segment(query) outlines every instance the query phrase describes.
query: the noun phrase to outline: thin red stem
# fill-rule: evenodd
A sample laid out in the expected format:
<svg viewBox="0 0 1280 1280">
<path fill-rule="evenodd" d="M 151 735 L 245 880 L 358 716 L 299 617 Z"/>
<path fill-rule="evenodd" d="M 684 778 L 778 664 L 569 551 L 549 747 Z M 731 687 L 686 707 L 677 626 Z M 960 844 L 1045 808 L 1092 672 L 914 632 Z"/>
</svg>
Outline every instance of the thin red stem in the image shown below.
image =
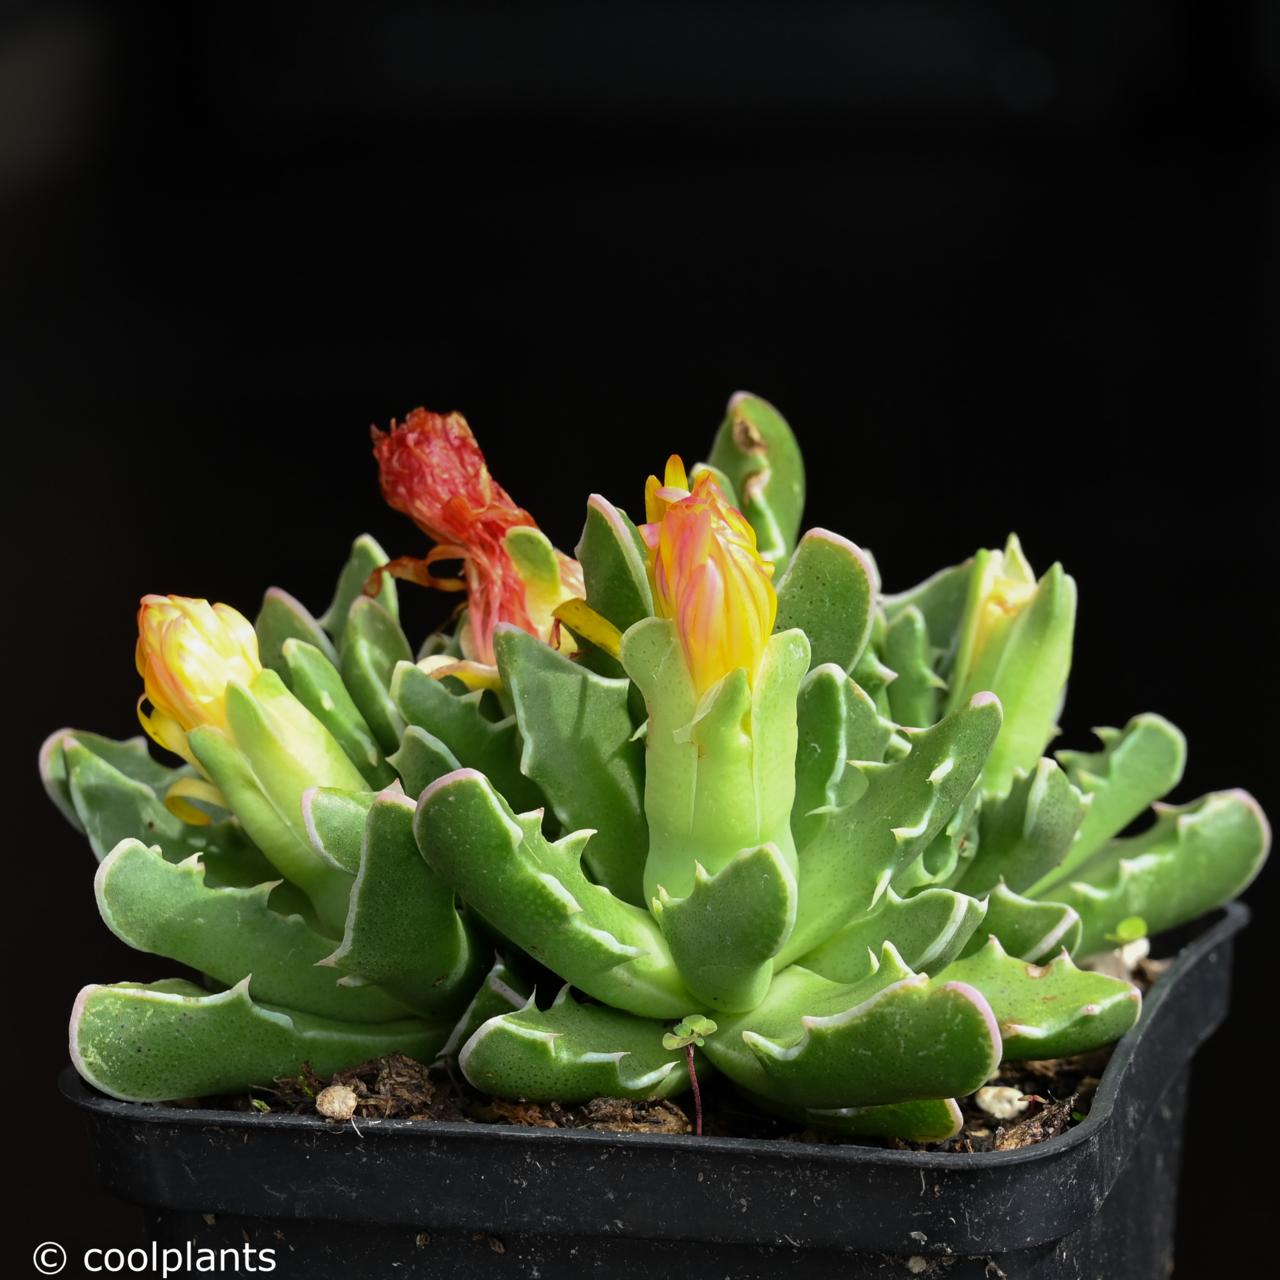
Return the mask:
<svg viewBox="0 0 1280 1280">
<path fill-rule="evenodd" d="M 694 1063 L 694 1047 L 691 1043 L 685 1047 L 694 1102 L 695 1114 L 695 1134 L 701 1137 L 703 1130 L 702 1106 L 699 1086 Z"/>
</svg>

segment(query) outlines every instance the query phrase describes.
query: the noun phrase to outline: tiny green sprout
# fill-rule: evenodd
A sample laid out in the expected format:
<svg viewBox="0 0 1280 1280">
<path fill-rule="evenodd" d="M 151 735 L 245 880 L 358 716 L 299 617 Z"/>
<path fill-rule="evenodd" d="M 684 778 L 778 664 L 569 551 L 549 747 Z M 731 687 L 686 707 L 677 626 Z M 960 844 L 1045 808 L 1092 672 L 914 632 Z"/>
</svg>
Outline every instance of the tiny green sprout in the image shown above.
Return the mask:
<svg viewBox="0 0 1280 1280">
<path fill-rule="evenodd" d="M 263 1099 L 251 1096 L 250 1100 L 251 1106 L 257 1111 L 263 1113 L 269 1113 L 271 1109 L 269 1104 Z"/>
<path fill-rule="evenodd" d="M 717 1031 L 717 1024 L 713 1020 L 701 1015 L 691 1015 L 678 1022 L 671 1032 L 664 1034 L 662 1041 L 663 1049 L 670 1050 L 684 1048 L 691 1045 L 701 1048 L 705 1046 L 706 1039 Z"/>
<path fill-rule="evenodd" d="M 664 1034 L 662 1041 L 663 1048 L 668 1051 L 682 1049 L 685 1053 L 694 1103 L 695 1117 L 694 1133 L 700 1137 L 703 1130 L 701 1092 L 697 1077 L 694 1050 L 695 1046 L 701 1048 L 705 1046 L 706 1037 L 713 1035 L 718 1028 L 714 1020 L 697 1014 L 687 1016 L 674 1026 L 672 1031 Z"/>
<path fill-rule="evenodd" d="M 1147 936 L 1148 932 L 1148 927 L 1145 920 L 1139 916 L 1129 916 L 1119 921 L 1113 933 L 1106 934 L 1106 938 L 1118 946 L 1125 946 Z"/>
</svg>

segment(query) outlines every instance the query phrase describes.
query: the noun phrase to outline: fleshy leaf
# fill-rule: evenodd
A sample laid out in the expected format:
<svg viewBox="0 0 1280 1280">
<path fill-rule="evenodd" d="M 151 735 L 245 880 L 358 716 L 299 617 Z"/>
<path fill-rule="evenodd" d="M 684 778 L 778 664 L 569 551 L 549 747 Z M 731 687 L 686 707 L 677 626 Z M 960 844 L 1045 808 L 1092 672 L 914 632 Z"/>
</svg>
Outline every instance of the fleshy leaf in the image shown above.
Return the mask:
<svg viewBox="0 0 1280 1280">
<path fill-rule="evenodd" d="M 1000 704 L 990 695 L 977 695 L 968 706 L 929 729 L 908 731 L 911 753 L 893 764 L 859 764 L 867 784 L 855 800 L 832 814 L 826 829 L 800 856 L 800 906 L 795 930 L 780 959 L 781 964 L 813 949 L 853 916 L 870 909 L 898 873 L 912 862 L 946 824 L 970 792 L 1001 726 Z M 934 1097 L 952 1092 L 946 1089 L 935 1092 Z"/>
<path fill-rule="evenodd" d="M 782 563 L 790 556 L 799 532 L 805 498 L 805 477 L 803 460 L 798 443 L 785 419 L 770 403 L 748 393 L 739 391 L 730 398 L 725 418 L 716 435 L 707 462 L 727 476 L 737 496 L 739 508 L 755 530 L 760 553 L 768 562 Z"/>
<path fill-rule="evenodd" d="M 378 741 L 348 692 L 338 669 L 319 648 L 296 639 L 288 639 L 282 646 L 279 670 L 288 688 L 330 733 L 370 786 L 376 789 L 389 785 L 393 777 Z"/>
<path fill-rule="evenodd" d="M 918 1142 L 943 1142 L 959 1133 L 963 1125 L 963 1112 L 953 1099 L 924 1100 L 878 1106 L 829 1109 L 786 1107 L 766 1097 L 747 1095 L 751 1103 L 763 1111 L 815 1130 L 850 1137 L 897 1139 Z"/>
<path fill-rule="evenodd" d="M 51 761 L 56 759 L 59 781 L 77 819 L 76 826 L 86 834 L 95 856 L 101 861 L 121 840 L 132 838 L 159 846 L 167 860 L 177 862 L 199 853 L 216 879 L 222 883 L 253 884 L 276 877 L 278 873 L 246 836 L 237 821 L 229 819 L 198 825 L 185 823 L 165 807 L 162 798 L 177 779 L 193 776 L 189 768 L 168 769 L 158 765 L 144 773 L 152 782 L 124 773 L 111 762 L 121 755 L 104 750 L 96 735 L 65 732 L 58 738 L 56 748 L 48 750 Z"/>
<path fill-rule="evenodd" d="M 420 798 L 414 830 L 423 857 L 485 920 L 543 964 L 593 997 L 646 1017 L 680 1017 L 697 1005 L 680 979 L 665 940 L 649 913 L 620 899 L 587 879 L 579 863 L 590 832 L 577 832 L 551 844 L 541 834 L 541 812 L 516 815 L 487 778 L 473 770 L 463 769 L 431 784 Z"/>
<path fill-rule="evenodd" d="M 966 955 L 978 951 L 990 935 L 998 938 L 1004 950 L 1021 961 L 1041 963 L 1065 949 L 1070 954 L 1077 949 L 1082 933 L 1082 923 L 1078 912 L 1070 906 L 1056 901 L 1033 901 L 1014 892 L 1003 884 L 998 884 L 987 897 L 987 913 L 982 925 L 965 951 Z"/>
<path fill-rule="evenodd" d="M 349 611 L 340 647 L 340 664 L 343 680 L 353 700 L 371 729 L 383 751 L 389 753 L 396 749 L 404 723 L 391 695 L 392 678 L 398 663 L 411 661 L 412 652 L 395 617 L 374 598 L 361 597 L 354 602 Z"/>
<path fill-rule="evenodd" d="M 935 981 L 904 966 L 890 944 L 885 946 L 878 972 L 859 984 L 834 983 L 795 964 L 777 975 L 765 1001 L 754 1011 L 721 1020 L 719 1033 L 707 1043 L 706 1052 L 712 1063 L 738 1084 L 756 1094 L 767 1094 L 787 1106 L 827 1109 L 881 1105 L 968 1093 L 982 1084 L 1000 1060 L 1000 1037 L 989 1005 L 978 991 L 962 981 Z"/>
<path fill-rule="evenodd" d="M 484 1022 L 499 1015 L 524 1008 L 531 995 L 531 987 L 500 958 L 495 962 L 457 1022 L 439 1053 L 442 1058 L 456 1058 L 462 1047 Z"/>
<path fill-rule="evenodd" d="M 1141 994 L 1131 983 L 1076 968 L 1064 952 L 1046 966 L 1027 963 L 1006 954 L 997 939 L 991 938 L 979 952 L 953 963 L 941 976 L 949 981 L 970 984 L 985 995 L 998 1021 L 1006 1060 L 1055 1058 L 1081 1053 L 1112 1043 L 1135 1023 L 1141 1007 Z"/>
<path fill-rule="evenodd" d="M 316 853 L 336 867 L 354 875 L 360 867 L 362 842 L 368 815 L 376 796 L 374 792 L 315 787 L 304 793 L 302 799 L 303 818 L 310 845 Z"/>
<path fill-rule="evenodd" d="M 387 758 L 400 777 L 406 794 L 415 800 L 426 787 L 439 778 L 462 767 L 461 763 L 442 741 L 418 725 L 410 725 L 406 727 L 398 750 Z"/>
<path fill-rule="evenodd" d="M 210 886 L 198 857 L 176 864 L 166 861 L 158 848 L 149 848 L 137 840 L 124 840 L 102 861 L 95 878 L 95 891 L 102 919 L 116 936 L 139 951 L 161 955 L 210 976 L 229 986 L 249 978 L 252 998 L 322 1016 L 356 1022 L 378 1022 L 411 1016 L 406 1006 L 375 986 L 342 987 L 333 971 L 315 967 L 332 951 L 332 941 L 315 933 L 297 916 L 283 916 L 267 905 L 273 882 L 245 888 Z"/>
<path fill-rule="evenodd" d="M 694 995 L 714 1008 L 738 1011 L 752 1009 L 764 997 L 773 974 L 772 960 L 788 937 L 796 915 L 796 888 L 794 872 L 775 846 L 768 844 L 741 852 L 713 877 L 697 865 L 693 889 L 687 897 L 674 899 L 661 888 L 651 907 L 686 985 Z"/>
<path fill-rule="evenodd" d="M 696 862 L 714 875 L 744 848 L 773 842 L 790 862 L 795 858 L 790 821 L 795 792 L 796 708 L 799 687 L 809 667 L 808 643 L 801 631 L 793 630 L 771 635 L 752 684 L 742 667 L 728 673 L 698 700 L 682 656 L 680 642 L 671 620 L 651 618 L 630 627 L 623 639 L 621 660 L 643 693 L 650 713 L 646 733 L 645 811 L 651 836 L 644 874 L 645 900 L 652 900 L 661 884 L 672 896 L 685 897 L 692 889 Z"/>
<path fill-rule="evenodd" d="M 73 740 L 126 778 L 143 783 L 149 791 L 163 793 L 178 772 L 157 762 L 150 756 L 146 739 L 140 735 L 126 740 L 115 740 L 93 733 L 64 728 L 48 736 L 40 748 L 38 763 L 41 780 L 50 799 L 73 827 L 82 831 L 81 821 L 71 796 L 64 751 L 67 741 Z"/>
<path fill-rule="evenodd" d="M 887 689 L 896 678 L 896 673 L 882 661 L 876 647 L 883 644 L 884 636 L 878 635 L 873 623 L 873 643 L 865 648 L 852 673 L 853 679 L 870 697 L 881 715 L 888 718 L 892 715 Z"/>
<path fill-rule="evenodd" d="M 280 588 L 272 587 L 267 590 L 254 625 L 262 664 L 288 679 L 283 657 L 284 644 L 291 640 L 300 641 L 316 649 L 334 665 L 337 661 L 337 652 L 329 637 L 310 613 L 296 598 Z"/>
<path fill-rule="evenodd" d="M 862 981 L 873 973 L 884 944 L 888 941 L 912 970 L 936 975 L 957 957 L 976 930 L 981 934 L 986 904 L 965 895 L 940 888 L 929 888 L 909 898 L 900 898 L 891 887 L 869 912 L 854 919 L 799 961 L 801 965 L 834 982 L 851 983 Z"/>
<path fill-rule="evenodd" d="M 1152 935 L 1177 926 L 1237 896 L 1249 885 L 1265 860 L 1270 844 L 1270 828 L 1257 802 L 1243 790 L 1211 793 L 1185 806 L 1162 807 L 1152 828 L 1137 836 L 1112 841 L 1081 867 L 1070 882 L 1053 887 L 1046 896 L 1076 908 L 1085 926 L 1076 952 L 1086 955 L 1109 948 L 1108 938 L 1127 917 L 1140 916 Z"/>
<path fill-rule="evenodd" d="M 848 673 L 855 665 L 869 640 L 877 584 L 873 565 L 854 543 L 825 529 L 812 529 L 806 532 L 777 584 L 777 618 L 774 630 L 781 632 L 797 626 L 807 634 L 811 647 L 811 666 L 833 663 Z"/>
<path fill-rule="evenodd" d="M 1077 595 L 1075 582 L 1055 563 L 1037 583 L 1012 535 L 1004 552 L 980 551 L 975 558 L 969 599 L 947 705 L 951 711 L 980 690 L 994 692 L 1003 701 L 1005 722 L 983 772 L 983 792 L 992 796 L 1008 792 L 1016 770 L 1030 771 L 1054 735 L 1071 659 Z"/>
<path fill-rule="evenodd" d="M 661 1047 L 665 1024 L 598 1005 L 576 1003 L 565 986 L 549 1009 L 539 1010 L 531 1000 L 523 1009 L 488 1019 L 470 1038 L 459 1053 L 459 1064 L 468 1081 L 478 1089 L 497 1096 L 538 1101 L 585 1102 L 600 1096 L 638 1100 L 661 1098 L 682 1092 L 690 1084 L 684 1053 Z"/>
<path fill-rule="evenodd" d="M 907 609 L 917 609 L 924 620 L 930 645 L 939 655 L 935 668 L 945 679 L 954 663 L 961 624 L 966 610 L 974 564 L 972 557 L 960 564 L 940 570 L 916 586 L 903 592 L 882 596 L 883 611 L 890 626 Z"/>
<path fill-rule="evenodd" d="M 483 713 L 483 692 L 455 694 L 444 683 L 413 663 L 401 663 L 394 672 L 391 689 L 393 698 L 406 723 L 422 727 L 444 744 L 463 766 L 484 773 L 512 806 L 521 811 L 542 805 L 541 791 L 519 769 L 522 748 L 515 715 L 494 722 Z"/>
<path fill-rule="evenodd" d="M 332 601 L 319 620 L 340 649 L 343 644 L 346 626 L 351 607 L 362 595 L 371 574 L 377 569 L 388 563 L 388 557 L 379 544 L 368 533 L 355 538 L 348 559 L 340 574 Z M 398 618 L 398 600 L 395 582 L 390 574 L 383 574 L 374 599 L 394 618 Z"/>
<path fill-rule="evenodd" d="M 825 827 L 832 808 L 841 802 L 842 786 L 847 777 L 854 790 L 844 792 L 844 803 L 850 803 L 866 784 L 862 775 L 846 769 L 849 760 L 881 762 L 891 734 L 891 726 L 880 717 L 871 699 L 838 665 L 828 664 L 811 669 L 801 687 L 797 702 L 798 737 L 796 757 L 796 791 L 790 824 L 798 851 L 810 844 Z"/>
<path fill-rule="evenodd" d="M 1020 893 L 1047 875 L 1067 854 L 1087 812 L 1087 801 L 1053 760 L 1042 758 L 1031 773 L 1016 772 L 1009 792 L 1004 797 L 988 797 L 982 805 L 976 854 L 963 870 L 954 887 L 976 896 L 985 894 L 1001 881 Z"/>
<path fill-rule="evenodd" d="M 347 1023 L 253 1002 L 245 982 L 213 995 L 190 983 L 168 980 L 158 984 L 87 985 L 78 995 L 71 1015 L 70 1050 L 74 1065 L 88 1083 L 103 1092 L 126 1101 L 147 1102 L 239 1092 L 257 1086 L 270 1085 L 277 1076 L 297 1074 L 305 1061 L 321 1077 L 395 1051 L 429 1062 L 443 1043 L 448 1029 L 412 1019 L 378 1023 Z"/>
<path fill-rule="evenodd" d="M 1104 727 L 1094 730 L 1104 748 L 1098 753 L 1059 751 L 1056 756 L 1074 785 L 1088 798 L 1088 808 L 1074 842 L 1058 865 L 1034 884 L 1034 892 L 1041 893 L 1053 885 L 1066 881 L 1109 840 L 1175 787 L 1181 779 L 1185 765 L 1186 747 L 1182 732 L 1162 717 L 1149 712 L 1132 718 L 1123 731 Z"/>
<path fill-rule="evenodd" d="M 447 1015 L 457 1016 L 475 988 L 489 957 L 456 912 L 454 891 L 427 866 L 419 852 L 413 835 L 414 802 L 401 794 L 386 791 L 374 798 L 363 830 L 358 871 L 352 891 L 343 941 L 325 962 L 342 971 L 383 987 L 420 1015 L 434 1020 Z"/>
<path fill-rule="evenodd" d="M 230 807 L 254 842 L 279 873 L 306 893 L 325 931 L 340 937 L 352 877 L 312 849 L 303 820 L 299 761 L 289 761 L 271 747 L 283 748 L 283 743 L 272 743 L 272 727 L 268 719 L 253 709 L 253 699 L 245 697 L 243 713 L 235 713 L 244 729 L 251 730 L 262 750 L 262 762 L 279 761 L 279 770 L 269 770 L 280 785 L 273 795 L 264 788 L 247 756 L 221 731 L 208 725 L 189 732 L 188 741 L 195 756 L 226 797 Z M 343 756 L 343 762 L 352 775 L 347 784 L 359 787 L 363 781 Z M 261 673 L 279 680 L 271 671 Z"/>
<path fill-rule="evenodd" d="M 883 654 L 886 663 L 895 673 L 895 679 L 886 687 L 889 704 L 894 721 L 902 725 L 919 727 L 932 724 L 937 720 L 941 703 L 940 692 L 947 687 L 934 670 L 930 640 L 923 616 L 916 606 L 909 606 L 897 614 L 886 630 Z"/>
<path fill-rule="evenodd" d="M 646 566 L 646 551 L 637 529 L 627 516 L 605 498 L 594 494 L 589 498 L 586 522 L 575 553 L 582 566 L 587 600 L 589 606 L 623 632 L 640 619 L 653 615 L 653 599 Z"/>
<path fill-rule="evenodd" d="M 523 744 L 521 771 L 539 786 L 565 831 L 589 828 L 596 831 L 583 854 L 594 878 L 624 900 L 640 905 L 648 835 L 644 812 L 644 745 L 635 739 L 628 703 L 630 684 L 626 679 L 610 679 L 583 668 L 517 627 L 499 626 L 493 640 L 501 677 L 512 699 Z"/>
</svg>

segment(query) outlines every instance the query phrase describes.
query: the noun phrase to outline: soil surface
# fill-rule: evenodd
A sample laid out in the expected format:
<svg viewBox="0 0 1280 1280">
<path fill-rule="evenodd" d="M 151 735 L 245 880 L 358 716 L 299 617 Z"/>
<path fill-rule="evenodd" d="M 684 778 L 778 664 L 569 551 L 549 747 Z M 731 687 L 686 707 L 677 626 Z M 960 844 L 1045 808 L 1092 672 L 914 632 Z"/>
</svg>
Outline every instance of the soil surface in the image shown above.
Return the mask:
<svg viewBox="0 0 1280 1280">
<path fill-rule="evenodd" d="M 692 1105 L 669 1100 L 642 1103 L 601 1097 L 582 1104 L 540 1103 L 499 1099 L 480 1094 L 445 1067 L 427 1065 L 394 1053 L 322 1079 L 307 1066 L 299 1076 L 277 1078 L 274 1087 L 193 1104 L 266 1114 L 319 1114 L 336 1124 L 391 1118 L 430 1122 L 463 1122 L 634 1133 L 684 1134 L 693 1132 Z M 1054 1138 L 1084 1118 L 1111 1049 L 1071 1058 L 1004 1064 L 989 1084 L 1012 1087 L 1027 1107 L 1018 1116 L 1000 1120 L 980 1108 L 974 1095 L 959 1099 L 964 1118 L 962 1133 L 944 1143 L 925 1144 L 850 1138 L 811 1130 L 760 1114 L 742 1101 L 723 1080 L 713 1079 L 703 1084 L 704 1130 L 707 1135 L 819 1143 L 861 1142 L 865 1145 L 966 1152 L 1013 1149 Z"/>
</svg>

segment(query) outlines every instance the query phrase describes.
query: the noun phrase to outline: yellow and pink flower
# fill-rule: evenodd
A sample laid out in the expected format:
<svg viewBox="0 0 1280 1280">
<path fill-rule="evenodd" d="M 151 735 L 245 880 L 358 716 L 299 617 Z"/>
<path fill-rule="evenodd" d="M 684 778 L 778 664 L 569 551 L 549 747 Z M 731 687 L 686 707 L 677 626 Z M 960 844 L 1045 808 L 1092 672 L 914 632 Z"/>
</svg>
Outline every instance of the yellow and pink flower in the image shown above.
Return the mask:
<svg viewBox="0 0 1280 1280">
<path fill-rule="evenodd" d="M 187 732 L 206 725 L 226 729 L 226 690 L 232 680 L 248 685 L 262 670 L 255 631 L 247 619 L 229 605 L 180 596 L 150 594 L 142 598 L 138 614 L 138 638 L 134 659 L 145 690 L 138 707 L 139 720 L 150 736 L 163 747 L 194 763 L 187 741 Z"/>
<path fill-rule="evenodd" d="M 773 566 L 761 559 L 752 525 L 728 501 L 711 471 L 701 473 L 691 487 L 681 459 L 673 455 L 668 461 L 662 483 L 651 475 L 646 486 L 646 523 L 640 531 L 649 552 L 649 570 L 657 615 L 674 620 L 694 686 L 700 696 L 727 674 L 741 667 L 753 681 L 776 620 L 777 599 L 772 580 Z"/>
</svg>

